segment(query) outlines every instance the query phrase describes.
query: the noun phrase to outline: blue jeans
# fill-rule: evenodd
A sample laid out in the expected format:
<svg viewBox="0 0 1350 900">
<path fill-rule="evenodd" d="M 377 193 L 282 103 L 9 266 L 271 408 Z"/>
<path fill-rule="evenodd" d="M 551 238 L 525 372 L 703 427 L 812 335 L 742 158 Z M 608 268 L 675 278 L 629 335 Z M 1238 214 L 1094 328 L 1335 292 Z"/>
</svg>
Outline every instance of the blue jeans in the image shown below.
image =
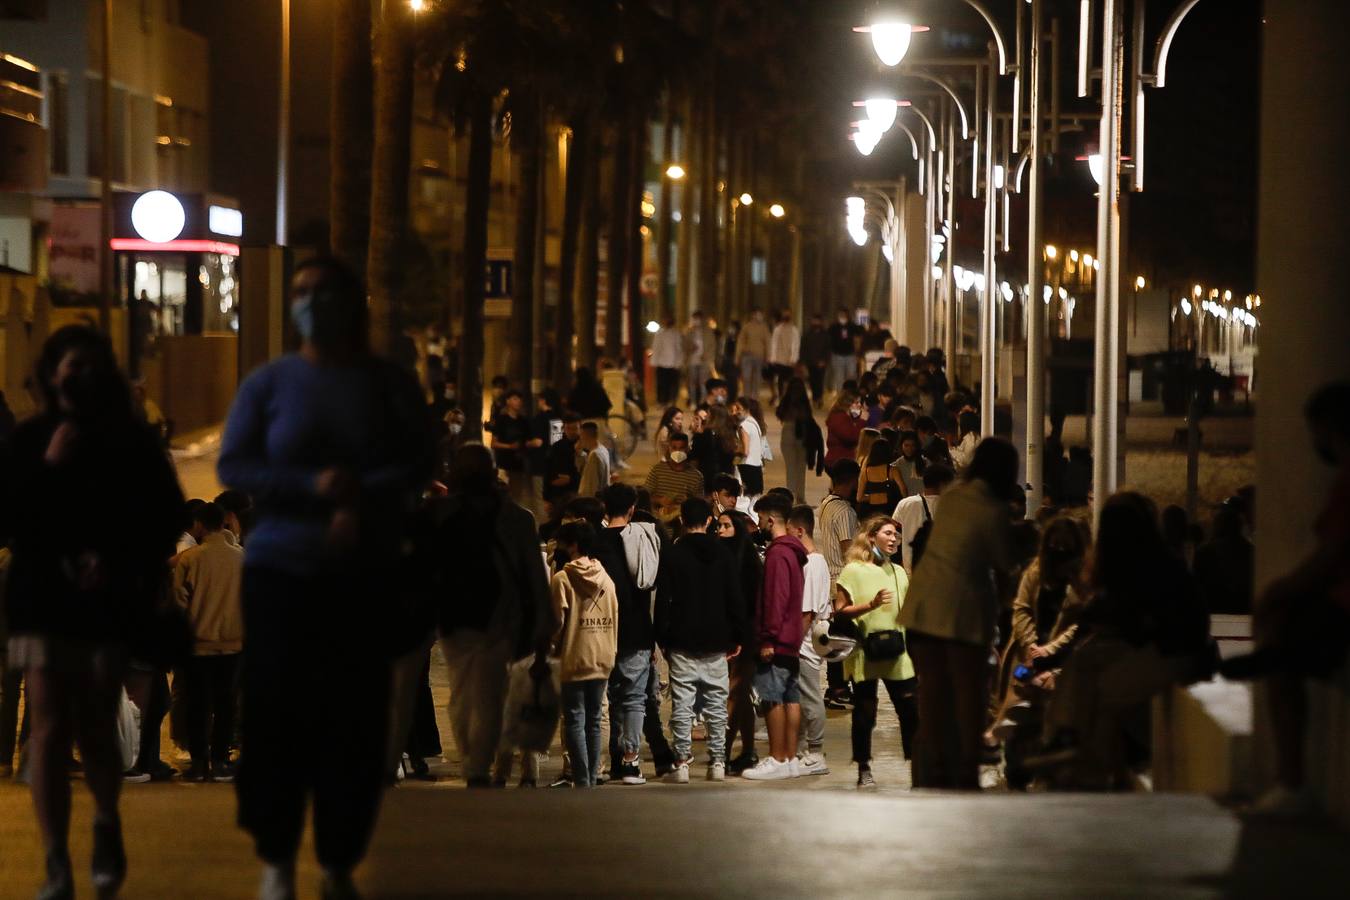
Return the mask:
<svg viewBox="0 0 1350 900">
<path fill-rule="evenodd" d="M 782 704 L 800 704 L 799 665 L 796 659 L 786 660 L 782 657 L 777 657 L 771 662 L 759 662 L 753 680 L 753 686 L 760 699 L 761 706 L 766 707 Z"/>
<path fill-rule="evenodd" d="M 565 742 L 570 758 L 574 786 L 579 788 L 596 786 L 599 777 L 602 702 L 607 679 L 600 678 L 561 683 L 561 694 Z"/>
<path fill-rule="evenodd" d="M 728 686 L 728 665 L 723 653 L 694 655 L 673 651 L 667 654 L 670 671 L 672 698 L 671 726 L 674 739 L 675 756 L 681 760 L 690 760 L 692 753 L 691 739 L 693 719 L 701 707 L 707 726 L 707 746 L 710 762 L 725 762 Z"/>
<path fill-rule="evenodd" d="M 651 650 L 640 650 L 619 655 L 608 680 L 611 750 L 616 744 L 625 756 L 639 753 L 644 724 L 649 677 L 651 669 Z"/>
<path fill-rule="evenodd" d="M 829 371 L 830 377 L 830 389 L 838 391 L 846 380 L 857 378 L 857 358 L 852 355 L 840 355 L 836 354 L 831 356 Z"/>
</svg>

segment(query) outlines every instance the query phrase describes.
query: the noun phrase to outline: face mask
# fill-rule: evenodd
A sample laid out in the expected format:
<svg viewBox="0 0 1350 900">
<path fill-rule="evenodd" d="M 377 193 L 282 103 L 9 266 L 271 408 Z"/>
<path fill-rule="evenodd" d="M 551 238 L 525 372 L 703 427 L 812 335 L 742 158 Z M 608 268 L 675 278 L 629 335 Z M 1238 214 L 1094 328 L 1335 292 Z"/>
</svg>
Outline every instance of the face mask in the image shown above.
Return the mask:
<svg viewBox="0 0 1350 900">
<path fill-rule="evenodd" d="M 291 319 L 303 341 L 325 346 L 336 346 L 345 342 L 350 336 L 354 325 L 352 313 L 346 304 L 325 291 L 317 292 L 312 291 L 297 296 L 290 306 Z"/>
<path fill-rule="evenodd" d="M 670 462 L 677 464 L 682 464 L 687 460 L 688 455 L 685 451 L 679 450 L 670 452 Z"/>
<path fill-rule="evenodd" d="M 458 435 L 462 429 L 462 424 L 458 423 L 451 423 L 448 427 L 449 434 L 453 436 Z"/>
<path fill-rule="evenodd" d="M 872 555 L 875 562 L 879 564 L 884 562 L 886 558 L 880 548 L 873 544 L 872 551 Z"/>
<path fill-rule="evenodd" d="M 854 418 L 859 418 L 861 415 L 861 409 L 856 407 L 852 407 L 849 411 L 850 416 Z"/>
</svg>

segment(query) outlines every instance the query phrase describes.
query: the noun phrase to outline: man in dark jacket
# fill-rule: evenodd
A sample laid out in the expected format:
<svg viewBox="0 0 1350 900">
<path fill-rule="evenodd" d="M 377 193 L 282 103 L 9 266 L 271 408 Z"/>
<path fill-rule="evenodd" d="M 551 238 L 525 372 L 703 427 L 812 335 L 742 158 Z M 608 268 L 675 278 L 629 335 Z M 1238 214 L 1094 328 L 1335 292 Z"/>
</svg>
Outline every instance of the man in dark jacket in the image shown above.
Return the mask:
<svg viewBox="0 0 1350 900">
<path fill-rule="evenodd" d="M 774 780 L 795 777 L 799 774 L 795 755 L 800 725 L 799 655 L 803 632 L 802 602 L 804 589 L 804 568 L 808 555 L 803 545 L 786 531 L 792 503 L 780 494 L 771 493 L 763 496 L 754 504 L 761 530 L 773 537 L 766 554 L 756 618 L 758 665 L 754 680 L 754 687 L 764 708 L 770 743 L 770 755 L 741 775 L 752 780 Z"/>
<path fill-rule="evenodd" d="M 677 783 L 688 783 L 691 754 L 691 735 L 695 707 L 700 705 L 707 724 L 709 759 L 707 780 L 724 780 L 728 689 L 728 661 L 742 651 L 736 639 L 744 630 L 738 575 L 733 558 L 720 539 L 706 532 L 713 517 L 711 506 L 703 498 L 691 498 L 681 505 L 681 518 L 686 534 L 663 554 L 658 581 L 655 625 L 657 640 L 668 657 L 673 704 L 671 721 L 677 765 L 667 780 Z"/>
<path fill-rule="evenodd" d="M 809 328 L 802 338 L 799 351 L 800 361 L 806 368 L 813 401 L 818 408 L 822 404 L 825 391 L 825 378 L 831 355 L 830 334 L 825 330 L 823 317 L 817 315 L 812 317 Z"/>
</svg>

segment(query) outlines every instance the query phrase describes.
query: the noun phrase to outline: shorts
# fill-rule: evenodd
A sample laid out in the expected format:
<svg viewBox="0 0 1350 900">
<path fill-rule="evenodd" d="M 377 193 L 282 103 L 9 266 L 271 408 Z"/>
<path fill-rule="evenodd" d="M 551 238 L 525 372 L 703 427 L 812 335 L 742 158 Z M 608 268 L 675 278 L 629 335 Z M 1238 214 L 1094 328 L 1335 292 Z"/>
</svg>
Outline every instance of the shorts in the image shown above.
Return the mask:
<svg viewBox="0 0 1350 900">
<path fill-rule="evenodd" d="M 764 494 L 763 466 L 739 464 L 738 468 L 745 494 L 751 497 L 756 497 Z"/>
<path fill-rule="evenodd" d="M 753 679 L 752 686 L 758 697 L 758 705 L 761 709 L 782 704 L 800 704 L 799 663 L 796 658 L 776 656 L 770 663 L 760 662 L 757 666 Z"/>
</svg>

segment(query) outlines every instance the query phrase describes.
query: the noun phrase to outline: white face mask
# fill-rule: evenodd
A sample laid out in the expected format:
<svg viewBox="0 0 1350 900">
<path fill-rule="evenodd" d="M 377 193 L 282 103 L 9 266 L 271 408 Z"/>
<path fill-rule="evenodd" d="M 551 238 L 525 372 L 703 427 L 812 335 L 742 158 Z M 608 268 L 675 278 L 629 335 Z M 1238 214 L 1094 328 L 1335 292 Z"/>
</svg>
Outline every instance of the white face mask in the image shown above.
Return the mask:
<svg viewBox="0 0 1350 900">
<path fill-rule="evenodd" d="M 670 462 L 677 464 L 682 464 L 687 460 L 688 454 L 682 450 L 677 450 L 670 453 Z"/>
<path fill-rule="evenodd" d="M 452 423 L 448 425 L 448 430 L 451 435 L 458 435 L 462 429 L 462 425 L 459 423 Z"/>
</svg>

